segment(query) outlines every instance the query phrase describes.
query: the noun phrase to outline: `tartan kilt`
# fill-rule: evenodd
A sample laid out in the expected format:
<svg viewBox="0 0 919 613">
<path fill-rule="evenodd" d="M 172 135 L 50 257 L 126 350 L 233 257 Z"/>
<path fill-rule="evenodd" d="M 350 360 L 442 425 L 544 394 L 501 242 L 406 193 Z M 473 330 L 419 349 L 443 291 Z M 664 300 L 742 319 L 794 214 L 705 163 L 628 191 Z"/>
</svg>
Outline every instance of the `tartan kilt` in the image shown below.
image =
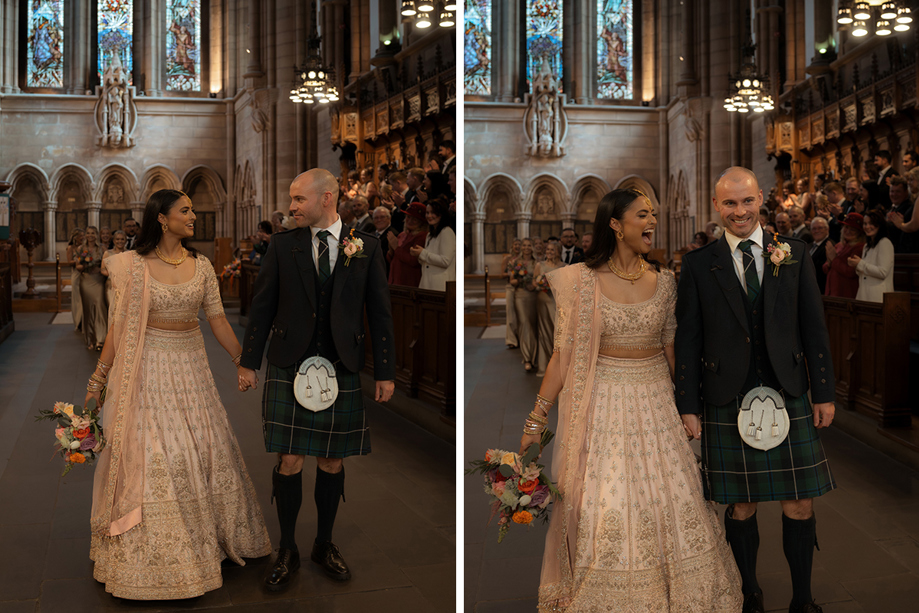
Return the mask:
<svg viewBox="0 0 919 613">
<path fill-rule="evenodd" d="M 837 488 L 814 424 L 811 405 L 806 394 L 800 397 L 785 400 L 790 422 L 789 434 L 782 444 L 768 451 L 757 450 L 743 443 L 737 428 L 737 415 L 741 398 L 727 405 L 717 406 L 706 403 L 704 408 L 702 432 L 702 456 L 703 488 L 706 499 L 724 503 L 793 500 L 817 497 Z"/>
<path fill-rule="evenodd" d="M 313 412 L 304 408 L 296 401 L 293 384 L 299 362 L 292 367 L 282 368 L 268 363 L 263 393 L 263 429 L 266 451 L 329 458 L 339 458 L 370 453 L 370 432 L 366 422 L 359 374 L 346 371 L 339 362 L 335 362 L 339 393 L 334 404 L 323 411 Z"/>
</svg>

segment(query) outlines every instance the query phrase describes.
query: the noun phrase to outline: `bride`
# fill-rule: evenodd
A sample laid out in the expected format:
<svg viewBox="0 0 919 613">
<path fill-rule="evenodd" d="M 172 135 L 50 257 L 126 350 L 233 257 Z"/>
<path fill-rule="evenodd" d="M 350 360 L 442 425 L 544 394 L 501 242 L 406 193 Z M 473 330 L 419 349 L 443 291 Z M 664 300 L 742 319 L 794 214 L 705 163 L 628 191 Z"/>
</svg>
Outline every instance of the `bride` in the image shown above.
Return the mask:
<svg viewBox="0 0 919 613">
<path fill-rule="evenodd" d="M 137 248 L 104 260 L 114 291 L 109 330 L 97 368 L 89 380 L 86 399 L 99 399 L 103 384 L 108 386 L 101 418 L 108 443 L 95 470 L 91 522 L 92 536 L 90 556 L 95 563 L 94 576 L 116 597 L 140 600 L 191 598 L 222 586 L 221 562 L 225 557 L 243 566 L 243 559 L 269 555 L 270 544 L 264 521 L 236 439 L 214 383 L 197 318 L 202 307 L 216 338 L 238 365 L 241 348 L 223 310 L 213 265 L 185 243 L 193 236 L 195 216 L 190 199 L 178 190 L 159 190 L 147 202 Z"/>
<path fill-rule="evenodd" d="M 674 402 L 673 385 L 676 284 L 673 274 L 645 261 L 657 221 L 650 200 L 635 189 L 610 191 L 599 203 L 591 245 L 583 263 L 558 269 L 547 275 L 557 302 L 556 344 L 534 407 L 525 425 L 520 450 L 538 442 L 556 396 L 559 400 L 557 442 L 552 472 L 564 497 L 554 508 L 546 541 L 539 593 L 539 611 L 655 611 L 734 612 L 742 609 L 741 580 L 714 509 L 703 497 L 699 471 Z"/>
</svg>

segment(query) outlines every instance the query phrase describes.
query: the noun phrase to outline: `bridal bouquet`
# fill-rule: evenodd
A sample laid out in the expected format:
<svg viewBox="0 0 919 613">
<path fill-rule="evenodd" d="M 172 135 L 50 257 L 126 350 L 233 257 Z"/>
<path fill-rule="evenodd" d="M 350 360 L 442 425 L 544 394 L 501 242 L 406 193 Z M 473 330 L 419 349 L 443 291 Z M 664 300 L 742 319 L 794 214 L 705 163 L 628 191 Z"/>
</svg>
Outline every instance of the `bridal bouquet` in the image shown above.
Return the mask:
<svg viewBox="0 0 919 613">
<path fill-rule="evenodd" d="M 91 268 L 97 264 L 94 259 L 94 255 L 92 251 L 88 250 L 82 250 L 79 254 L 77 258 L 76 263 L 84 266 L 84 271 L 87 271 Z"/>
<path fill-rule="evenodd" d="M 554 500 L 561 500 L 562 495 L 544 472 L 545 467 L 535 462 L 541 449 L 549 443 L 554 435 L 550 430 L 545 430 L 539 445 L 531 445 L 523 455 L 499 449 L 488 449 L 483 460 L 470 461 L 471 467 L 465 474 L 484 474 L 484 492 L 492 498 L 490 522 L 496 515 L 500 516 L 498 523 L 498 543 L 502 541 L 512 524 L 531 525 L 534 520 L 541 519 L 546 523 L 549 513 L 548 506 Z"/>
<path fill-rule="evenodd" d="M 241 262 L 240 258 L 233 259 L 233 261 L 226 265 L 220 275 L 221 280 L 228 278 L 236 278 L 240 277 L 241 273 Z"/>
<path fill-rule="evenodd" d="M 55 430 L 55 436 L 57 440 L 55 449 L 65 459 L 65 466 L 61 476 L 65 475 L 77 464 L 92 464 L 106 445 L 99 417 L 101 404 L 97 405 L 95 399 L 90 399 L 85 408 L 68 403 L 57 402 L 52 409 L 41 409 L 35 421 L 50 420 L 56 421 L 58 426 Z"/>
</svg>

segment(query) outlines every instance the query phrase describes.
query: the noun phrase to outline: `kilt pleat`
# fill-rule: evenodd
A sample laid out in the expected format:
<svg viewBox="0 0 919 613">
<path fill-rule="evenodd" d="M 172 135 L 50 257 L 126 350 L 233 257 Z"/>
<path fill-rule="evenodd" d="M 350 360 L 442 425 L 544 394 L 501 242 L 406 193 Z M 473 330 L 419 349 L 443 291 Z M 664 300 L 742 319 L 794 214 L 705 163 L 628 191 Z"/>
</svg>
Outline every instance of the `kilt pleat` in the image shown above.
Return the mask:
<svg viewBox="0 0 919 613">
<path fill-rule="evenodd" d="M 333 406 L 317 413 L 304 408 L 296 401 L 293 384 L 299 364 L 286 368 L 280 368 L 272 364 L 268 364 L 263 392 L 263 429 L 266 451 L 318 457 L 339 458 L 370 453 L 370 432 L 366 421 L 359 373 L 347 372 L 339 362 L 335 363 L 339 394 Z"/>
<path fill-rule="evenodd" d="M 793 500 L 818 497 L 834 489 L 836 485 L 817 431 L 813 424 L 813 413 L 809 399 L 805 396 L 785 400 L 790 422 L 789 434 L 782 444 L 768 451 L 755 449 L 743 443 L 737 428 L 738 402 L 717 406 L 706 403 L 702 428 L 703 482 L 706 498 L 721 503 Z"/>
</svg>

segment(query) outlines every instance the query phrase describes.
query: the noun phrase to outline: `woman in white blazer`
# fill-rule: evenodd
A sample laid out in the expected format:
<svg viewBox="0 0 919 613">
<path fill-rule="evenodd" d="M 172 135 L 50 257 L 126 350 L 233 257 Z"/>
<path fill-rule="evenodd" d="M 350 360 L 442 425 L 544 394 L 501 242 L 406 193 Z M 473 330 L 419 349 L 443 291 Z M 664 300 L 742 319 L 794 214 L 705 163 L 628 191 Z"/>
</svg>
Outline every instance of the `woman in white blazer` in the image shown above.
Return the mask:
<svg viewBox="0 0 919 613">
<path fill-rule="evenodd" d="M 449 206 L 442 198 L 436 198 L 427 203 L 426 219 L 429 225 L 429 230 L 424 248 L 418 247 L 411 247 L 411 254 L 417 257 L 422 266 L 422 274 L 419 288 L 440 291 L 445 291 L 447 282 L 455 281 L 456 275 L 455 269 L 456 255 L 456 237 L 454 231 L 448 226 Z"/>
<path fill-rule="evenodd" d="M 895 256 L 893 243 L 886 237 L 887 225 L 883 216 L 874 209 L 865 214 L 863 224 L 866 236 L 866 243 L 861 257 L 854 255 L 848 259 L 849 265 L 855 268 L 859 276 L 859 284 L 856 300 L 876 302 L 883 302 L 884 293 L 894 291 L 893 277 Z"/>
</svg>

